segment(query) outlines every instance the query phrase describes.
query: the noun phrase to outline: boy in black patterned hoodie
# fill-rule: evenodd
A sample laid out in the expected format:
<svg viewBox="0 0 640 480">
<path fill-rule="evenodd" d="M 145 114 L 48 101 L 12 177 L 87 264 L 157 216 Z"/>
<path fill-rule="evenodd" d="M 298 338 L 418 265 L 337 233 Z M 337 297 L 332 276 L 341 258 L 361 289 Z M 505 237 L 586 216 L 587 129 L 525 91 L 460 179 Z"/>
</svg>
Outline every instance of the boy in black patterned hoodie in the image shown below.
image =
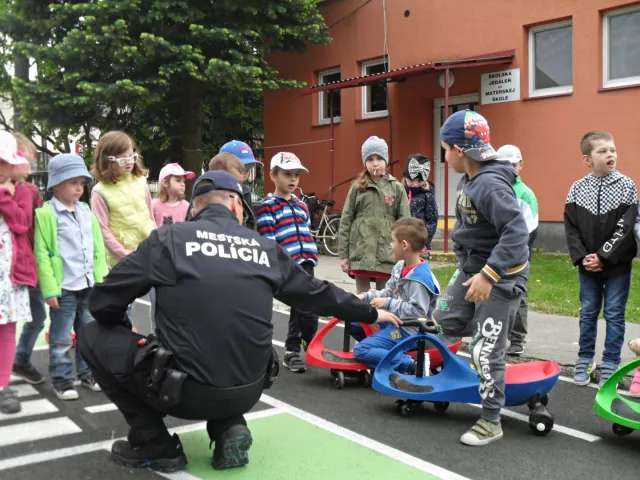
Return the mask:
<svg viewBox="0 0 640 480">
<path fill-rule="evenodd" d="M 431 249 L 431 242 L 436 232 L 438 220 L 438 212 L 435 197 L 434 184 L 428 180 L 430 169 L 430 163 L 428 157 L 418 153 L 409 155 L 403 174 L 405 187 L 409 198 L 411 216 L 421 220 L 425 225 L 428 232 L 428 237 L 424 247 L 428 253 Z"/>
</svg>

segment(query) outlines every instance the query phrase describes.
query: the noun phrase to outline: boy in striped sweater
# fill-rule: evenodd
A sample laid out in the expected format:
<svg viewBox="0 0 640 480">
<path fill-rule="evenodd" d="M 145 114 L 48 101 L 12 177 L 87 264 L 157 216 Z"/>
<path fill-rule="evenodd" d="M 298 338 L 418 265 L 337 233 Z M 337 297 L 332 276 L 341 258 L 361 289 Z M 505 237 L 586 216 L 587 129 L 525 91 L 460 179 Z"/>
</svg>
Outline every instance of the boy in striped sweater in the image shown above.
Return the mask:
<svg viewBox="0 0 640 480">
<path fill-rule="evenodd" d="M 261 203 L 257 212 L 257 225 L 260 235 L 275 240 L 309 275 L 313 276 L 315 267 L 318 263 L 318 254 L 317 247 L 310 231 L 310 214 L 306 205 L 293 194 L 298 185 L 301 172 L 309 173 L 297 156 L 289 152 L 279 152 L 270 161 L 270 177 L 275 185 L 275 192 L 267 196 Z M 305 348 L 315 335 L 318 327 L 318 315 L 291 307 L 288 333 L 285 345 L 286 350 L 282 364 L 295 373 L 306 372 L 306 365 L 300 357 L 301 345 Z"/>
</svg>

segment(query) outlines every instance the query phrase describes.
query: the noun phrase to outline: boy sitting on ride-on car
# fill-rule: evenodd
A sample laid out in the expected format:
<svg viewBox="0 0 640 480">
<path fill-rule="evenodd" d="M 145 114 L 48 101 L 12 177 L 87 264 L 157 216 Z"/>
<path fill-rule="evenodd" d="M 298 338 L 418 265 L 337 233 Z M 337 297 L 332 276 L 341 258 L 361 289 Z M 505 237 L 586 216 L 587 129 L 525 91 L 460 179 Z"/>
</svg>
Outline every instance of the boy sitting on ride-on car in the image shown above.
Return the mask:
<svg viewBox="0 0 640 480">
<path fill-rule="evenodd" d="M 436 305 L 439 288 L 437 280 L 431 271 L 428 262 L 423 261 L 421 254 L 429 233 L 423 222 L 415 218 L 403 218 L 393 223 L 391 247 L 394 257 L 398 262 L 392 270 L 391 277 L 383 290 L 373 290 L 357 295 L 377 308 L 387 310 L 401 319 L 431 318 Z M 360 341 L 354 347 L 355 359 L 373 368 L 384 358 L 397 342 L 417 332 L 417 327 L 399 327 L 383 324 L 377 332 L 366 338 L 360 337 Z M 400 354 L 394 359 L 393 368 L 405 373 L 414 373 L 416 362 L 410 355 Z"/>
</svg>

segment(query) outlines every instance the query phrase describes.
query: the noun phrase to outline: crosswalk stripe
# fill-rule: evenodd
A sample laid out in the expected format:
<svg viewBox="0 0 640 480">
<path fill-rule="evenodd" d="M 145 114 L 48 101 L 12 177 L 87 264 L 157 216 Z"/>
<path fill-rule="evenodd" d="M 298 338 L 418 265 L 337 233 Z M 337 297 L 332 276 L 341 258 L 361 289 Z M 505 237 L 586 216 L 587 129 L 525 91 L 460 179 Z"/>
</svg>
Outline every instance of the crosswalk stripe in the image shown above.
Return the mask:
<svg viewBox="0 0 640 480">
<path fill-rule="evenodd" d="M 11 385 L 10 387 L 16 394 L 19 398 L 37 395 L 40 393 L 31 385 L 27 384 L 20 384 L 18 385 Z"/>
<path fill-rule="evenodd" d="M 109 404 L 94 405 L 94 406 L 85 407 L 86 411 L 93 414 L 117 410 L 117 409 L 116 405 L 112 403 L 107 403 Z"/>
<path fill-rule="evenodd" d="M 36 400 L 21 402 L 21 411 L 13 414 L 8 414 L 0 413 L 0 421 L 5 420 L 10 420 L 25 417 L 49 413 L 58 412 L 58 408 L 49 401 L 45 399 Z"/>
<path fill-rule="evenodd" d="M 0 427 L 0 447 L 5 447 L 11 445 L 30 442 L 82 432 L 81 428 L 67 417 L 62 417 L 46 420 L 42 420 L 14 425 Z"/>
</svg>

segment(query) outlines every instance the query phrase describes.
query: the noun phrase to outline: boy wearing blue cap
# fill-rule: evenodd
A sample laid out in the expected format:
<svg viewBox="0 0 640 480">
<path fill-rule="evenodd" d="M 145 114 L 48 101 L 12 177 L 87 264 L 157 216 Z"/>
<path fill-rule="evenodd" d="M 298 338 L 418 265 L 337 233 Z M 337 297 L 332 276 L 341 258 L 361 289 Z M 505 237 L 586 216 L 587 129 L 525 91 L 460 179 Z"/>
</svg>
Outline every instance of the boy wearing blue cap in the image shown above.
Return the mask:
<svg viewBox="0 0 640 480">
<path fill-rule="evenodd" d="M 258 165 L 263 166 L 263 164 L 256 159 L 252 150 L 247 144 L 238 140 L 233 140 L 223 145 L 219 153 L 231 153 L 240 159 L 245 169 L 241 183 L 242 184 L 243 198 L 246 204 L 250 206 L 253 206 L 252 195 L 252 188 L 243 182 L 246 182 L 254 166 Z M 252 209 L 246 219 L 245 226 L 255 231 L 256 225 L 256 220 Z"/>
<path fill-rule="evenodd" d="M 445 335 L 459 337 L 474 336 L 470 346 L 474 366 L 480 377 L 479 393 L 482 399 L 482 418 L 460 438 L 462 443 L 473 446 L 486 445 L 503 437 L 500 421 L 500 411 L 505 402 L 505 353 L 509 332 L 526 286 L 529 271 L 528 256 L 528 230 L 512 186 L 516 178 L 516 171 L 511 164 L 497 161 L 498 155 L 490 143 L 490 130 L 486 119 L 476 112 L 466 110 L 456 112 L 447 119 L 440 131 L 441 141 L 447 163 L 458 173 L 464 174 L 457 187 L 456 222 L 452 234 L 458 267 L 438 304 L 434 317 L 441 326 Z"/>
<path fill-rule="evenodd" d="M 59 154 L 51 159 L 48 166 L 48 190 L 53 190 L 53 198 L 35 211 L 35 254 L 41 291 L 46 302 L 50 308 L 50 362 L 49 371 L 55 394 L 60 400 L 76 400 L 79 395 L 75 389 L 72 374 L 73 364 L 69 352 L 72 346 L 71 334 L 72 329 L 79 333 L 83 325 L 92 320 L 88 307 L 88 297 L 94 283 L 101 282 L 108 271 L 104 243 L 98 222 L 88 205 L 79 201 L 86 183 L 92 180 L 83 159 L 76 154 Z M 76 349 L 76 371 L 81 384 L 93 391 L 101 391 L 87 364 Z"/>
</svg>

